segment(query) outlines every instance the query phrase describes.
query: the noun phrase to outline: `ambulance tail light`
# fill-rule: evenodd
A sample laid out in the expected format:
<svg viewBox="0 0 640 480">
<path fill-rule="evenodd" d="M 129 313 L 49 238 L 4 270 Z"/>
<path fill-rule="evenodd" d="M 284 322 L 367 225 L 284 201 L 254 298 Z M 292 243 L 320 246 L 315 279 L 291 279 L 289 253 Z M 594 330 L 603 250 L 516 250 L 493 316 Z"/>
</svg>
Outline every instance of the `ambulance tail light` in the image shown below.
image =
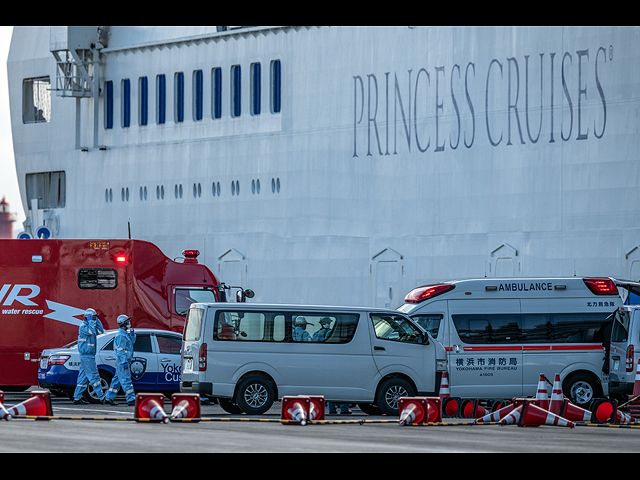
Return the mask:
<svg viewBox="0 0 640 480">
<path fill-rule="evenodd" d="M 49 366 L 56 365 L 62 365 L 72 356 L 68 355 L 51 355 L 48 360 L 48 364 Z"/>
<path fill-rule="evenodd" d="M 635 364 L 634 359 L 634 348 L 633 344 L 631 344 L 627 347 L 626 354 L 626 372 L 633 372 Z"/>
<path fill-rule="evenodd" d="M 418 287 L 414 289 L 405 296 L 405 302 L 410 303 L 418 303 L 428 299 L 430 299 L 447 292 L 453 290 L 456 286 L 453 284 L 438 284 L 434 285 L 429 285 Z"/>
<path fill-rule="evenodd" d="M 123 264 L 127 262 L 127 256 L 123 254 L 117 254 L 115 258 L 116 263 L 121 264 Z"/>
<path fill-rule="evenodd" d="M 585 278 L 584 281 L 587 286 L 592 293 L 596 295 L 618 295 L 618 290 L 614 283 L 611 279 L 607 278 Z"/>
<path fill-rule="evenodd" d="M 200 345 L 199 356 L 199 371 L 206 371 L 207 369 L 207 345 L 208 344 L 204 343 Z"/>
</svg>

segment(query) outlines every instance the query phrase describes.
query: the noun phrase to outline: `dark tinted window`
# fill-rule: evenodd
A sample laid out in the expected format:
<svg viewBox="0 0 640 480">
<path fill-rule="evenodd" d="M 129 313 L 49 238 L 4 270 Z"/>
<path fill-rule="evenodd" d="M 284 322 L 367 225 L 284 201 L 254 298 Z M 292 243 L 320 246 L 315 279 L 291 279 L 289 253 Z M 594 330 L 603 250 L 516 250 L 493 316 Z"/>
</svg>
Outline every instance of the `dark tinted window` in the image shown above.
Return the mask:
<svg viewBox="0 0 640 480">
<path fill-rule="evenodd" d="M 519 343 L 521 339 L 520 314 L 465 314 L 463 315 L 453 315 L 452 317 L 455 327 L 462 342 L 470 344 L 494 344 Z"/>
</svg>

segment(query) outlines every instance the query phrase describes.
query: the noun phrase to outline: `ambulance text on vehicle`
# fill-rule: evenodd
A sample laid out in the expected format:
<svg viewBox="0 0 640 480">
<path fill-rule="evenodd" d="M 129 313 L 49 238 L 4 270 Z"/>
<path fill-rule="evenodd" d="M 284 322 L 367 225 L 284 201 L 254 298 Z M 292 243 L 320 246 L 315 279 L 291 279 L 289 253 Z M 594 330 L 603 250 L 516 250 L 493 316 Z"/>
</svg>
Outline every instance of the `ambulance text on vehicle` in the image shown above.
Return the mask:
<svg viewBox="0 0 640 480">
<path fill-rule="evenodd" d="M 60 347 L 76 340 L 85 309 L 90 307 L 96 310 L 105 329 L 117 328 L 116 319 L 119 314 L 131 315 L 133 327 L 176 331 L 181 333 L 189 307 L 194 301 L 218 301 L 218 280 L 206 266 L 198 263 L 196 250 L 184 250 L 184 262 L 174 261 L 166 257 L 154 244 L 139 240 L 89 240 L 34 239 L 30 240 L 0 240 L 0 366 L 0 387 L 37 385 L 38 356 L 44 349 Z"/>
<path fill-rule="evenodd" d="M 408 314 L 443 344 L 448 355 L 450 390 L 452 396 L 475 398 L 509 398 L 535 395 L 541 373 L 551 382 L 556 373 L 560 374 L 564 394 L 578 405 L 585 406 L 595 397 L 608 396 L 608 372 L 603 371 L 607 329 L 611 322 L 610 314 L 623 303 L 623 297 L 640 284 L 608 278 L 489 278 L 454 281 L 418 287 L 409 293 L 399 310 Z"/>
</svg>

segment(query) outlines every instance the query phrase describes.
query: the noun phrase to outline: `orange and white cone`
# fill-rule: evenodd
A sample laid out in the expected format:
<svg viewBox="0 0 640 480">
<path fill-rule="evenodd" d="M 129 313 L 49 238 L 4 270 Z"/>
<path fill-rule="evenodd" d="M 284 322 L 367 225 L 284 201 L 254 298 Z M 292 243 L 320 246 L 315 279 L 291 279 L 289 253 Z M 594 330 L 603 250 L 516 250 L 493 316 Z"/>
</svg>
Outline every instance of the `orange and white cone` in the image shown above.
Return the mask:
<svg viewBox="0 0 640 480">
<path fill-rule="evenodd" d="M 172 395 L 172 408 L 171 419 L 200 419 L 201 415 L 200 406 L 200 395 L 198 394 L 177 393 Z"/>
<path fill-rule="evenodd" d="M 4 401 L 4 392 L 0 390 L 0 419 L 3 419 L 8 421 L 12 420 L 12 416 L 3 405 Z"/>
<path fill-rule="evenodd" d="M 25 416 L 52 416 L 52 409 L 48 391 L 31 391 L 31 397 L 21 403 L 7 409 L 8 414 L 12 416 L 22 415 Z"/>
<path fill-rule="evenodd" d="M 555 374 L 554 382 L 552 391 L 551 400 L 549 404 L 549 411 L 554 414 L 559 415 L 561 411 L 563 404 L 564 399 L 559 374 Z"/>
<path fill-rule="evenodd" d="M 499 421 L 502 426 L 515 424 L 519 424 L 522 410 L 523 406 L 521 405 L 516 407 Z"/>
<path fill-rule="evenodd" d="M 293 422 L 305 426 L 309 419 L 309 410 L 310 398 L 307 396 L 284 396 L 282 400 L 281 420 L 285 420 L 288 423 Z"/>
<path fill-rule="evenodd" d="M 592 416 L 592 412 L 577 406 L 572 403 L 567 399 L 563 399 L 563 405 L 559 413 L 563 417 L 571 421 L 580 421 L 589 422 Z"/>
<path fill-rule="evenodd" d="M 440 388 L 439 392 L 439 396 L 442 400 L 443 399 L 447 397 L 450 397 L 450 391 L 447 372 L 443 372 L 442 375 Z"/>
<path fill-rule="evenodd" d="M 490 412 L 486 409 L 480 405 L 478 400 L 464 400 L 460 408 L 460 411 L 463 418 L 481 418 L 485 416 Z"/>
<path fill-rule="evenodd" d="M 409 425 L 422 422 L 425 415 L 425 406 L 423 402 L 407 398 L 401 398 L 399 401 L 399 425 Z"/>
<path fill-rule="evenodd" d="M 523 405 L 520 420 L 518 426 L 526 427 L 527 426 L 538 426 L 542 425 L 559 426 L 573 428 L 575 427 L 575 423 L 552 413 L 545 409 L 527 402 Z"/>
<path fill-rule="evenodd" d="M 504 407 L 488 414 L 478 419 L 477 418 L 475 423 L 482 424 L 486 423 L 499 422 L 516 408 L 516 403 L 512 403 Z"/>
<path fill-rule="evenodd" d="M 309 421 L 318 420 L 325 420 L 325 400 L 324 396 L 309 396 L 310 401 L 309 404 Z"/>
<path fill-rule="evenodd" d="M 543 373 L 541 373 L 539 379 L 536 396 L 536 398 L 538 401 L 538 405 L 542 408 L 547 410 L 549 409 L 549 405 L 548 392 L 546 387 L 545 376 Z"/>
<path fill-rule="evenodd" d="M 136 402 L 134 416 L 135 419 L 145 419 L 161 421 L 163 423 L 169 423 L 169 417 L 164 410 L 164 404 L 165 398 L 163 394 L 143 393 L 136 394 Z"/>
</svg>

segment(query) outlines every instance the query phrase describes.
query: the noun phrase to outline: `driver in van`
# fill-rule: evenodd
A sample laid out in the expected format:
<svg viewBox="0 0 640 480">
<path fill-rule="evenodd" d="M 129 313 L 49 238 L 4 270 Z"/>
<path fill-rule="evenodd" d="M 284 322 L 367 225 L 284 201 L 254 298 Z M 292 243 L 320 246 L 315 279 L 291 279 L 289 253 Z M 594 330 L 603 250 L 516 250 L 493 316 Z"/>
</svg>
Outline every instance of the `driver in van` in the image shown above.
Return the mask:
<svg viewBox="0 0 640 480">
<path fill-rule="evenodd" d="M 311 338 L 310 334 L 306 330 L 306 326 L 314 324 L 309 323 L 304 316 L 297 316 L 294 323 L 295 327 L 293 333 L 293 340 L 299 342 L 310 342 Z"/>
</svg>

